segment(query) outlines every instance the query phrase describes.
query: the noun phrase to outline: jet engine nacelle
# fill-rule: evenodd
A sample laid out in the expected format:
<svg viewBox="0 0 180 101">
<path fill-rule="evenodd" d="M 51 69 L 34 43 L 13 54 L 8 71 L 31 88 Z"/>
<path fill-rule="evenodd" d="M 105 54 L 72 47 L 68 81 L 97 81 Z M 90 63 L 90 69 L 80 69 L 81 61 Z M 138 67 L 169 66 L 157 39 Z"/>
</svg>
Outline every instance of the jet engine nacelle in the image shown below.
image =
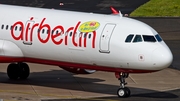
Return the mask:
<svg viewBox="0 0 180 101">
<path fill-rule="evenodd" d="M 69 72 L 77 74 L 91 74 L 97 71 L 95 70 L 84 69 L 72 67 L 59 67 Z"/>
</svg>

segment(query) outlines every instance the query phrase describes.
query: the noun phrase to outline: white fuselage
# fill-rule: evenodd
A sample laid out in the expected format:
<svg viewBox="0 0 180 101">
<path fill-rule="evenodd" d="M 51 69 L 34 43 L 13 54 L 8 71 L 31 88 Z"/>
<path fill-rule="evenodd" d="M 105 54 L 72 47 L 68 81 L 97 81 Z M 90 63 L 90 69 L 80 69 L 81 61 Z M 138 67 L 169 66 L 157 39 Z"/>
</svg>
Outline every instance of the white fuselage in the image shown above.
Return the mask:
<svg viewBox="0 0 180 101">
<path fill-rule="evenodd" d="M 1 14 L 0 19 L 0 54 L 2 62 L 28 62 L 41 63 L 60 66 L 66 66 L 89 69 L 116 72 L 124 71 L 122 72 L 138 72 L 155 71 L 160 70 L 167 67 L 171 64 L 172 60 L 172 53 L 164 42 L 164 41 L 159 40 L 154 36 L 159 34 L 153 29 L 149 26 L 139 21 L 134 20 L 129 18 L 112 15 L 94 14 L 77 12 L 35 8 L 12 6 L 0 5 L 0 10 Z M 125 42 L 129 34 L 133 36 L 130 42 Z M 141 37 L 140 41 L 136 40 L 136 36 Z M 152 35 L 155 40 L 156 41 L 152 40 Z"/>
</svg>

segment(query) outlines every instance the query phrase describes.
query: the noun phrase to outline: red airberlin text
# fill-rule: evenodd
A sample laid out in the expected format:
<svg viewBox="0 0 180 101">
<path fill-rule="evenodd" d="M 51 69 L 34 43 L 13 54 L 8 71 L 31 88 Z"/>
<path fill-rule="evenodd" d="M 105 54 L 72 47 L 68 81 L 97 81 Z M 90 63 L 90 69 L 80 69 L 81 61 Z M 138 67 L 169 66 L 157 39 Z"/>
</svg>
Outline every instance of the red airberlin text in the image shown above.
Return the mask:
<svg viewBox="0 0 180 101">
<path fill-rule="evenodd" d="M 22 40 L 28 42 L 26 41 L 33 43 L 33 35 L 37 35 L 37 38 L 40 42 L 44 44 L 50 41 L 52 41 L 55 45 L 59 45 L 63 44 L 66 45 L 70 44 L 67 42 L 71 42 L 75 47 L 86 47 L 87 45 L 87 37 L 83 37 L 85 36 L 88 36 L 88 34 L 92 34 L 92 40 L 91 47 L 94 48 L 95 48 L 96 31 L 95 30 L 91 32 L 81 32 L 77 33 L 79 27 L 81 23 L 81 21 L 78 21 L 75 26 L 70 26 L 69 28 L 65 29 L 62 25 L 58 25 L 52 28 L 49 23 L 45 23 L 46 19 L 47 18 L 43 18 L 41 22 L 39 23 L 34 23 L 33 19 L 35 18 L 31 17 L 26 23 L 21 22 L 23 21 L 18 21 L 14 23 L 11 29 L 11 34 L 13 38 L 13 39 L 18 40 Z M 47 34 L 45 38 L 41 36 L 43 34 L 41 33 L 45 28 L 47 31 L 46 35 Z M 18 35 L 16 31 L 16 30 L 18 25 L 20 29 Z M 58 29 L 58 33 L 53 33 L 57 31 Z M 72 36 L 69 35 L 71 32 Z M 61 36 L 64 35 L 63 37 Z M 67 41 L 70 40 L 72 41 Z"/>
</svg>

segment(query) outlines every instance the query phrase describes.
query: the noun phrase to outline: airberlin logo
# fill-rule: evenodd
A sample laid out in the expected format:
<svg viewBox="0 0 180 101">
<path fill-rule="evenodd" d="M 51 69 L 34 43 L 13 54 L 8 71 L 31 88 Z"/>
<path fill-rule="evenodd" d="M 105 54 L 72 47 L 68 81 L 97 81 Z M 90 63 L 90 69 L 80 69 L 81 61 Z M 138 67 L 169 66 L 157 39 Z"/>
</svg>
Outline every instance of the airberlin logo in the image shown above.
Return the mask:
<svg viewBox="0 0 180 101">
<path fill-rule="evenodd" d="M 76 47 L 86 47 L 87 45 L 87 35 L 92 36 L 91 39 L 92 39 L 91 42 L 92 48 L 95 48 L 96 32 L 100 25 L 100 23 L 96 21 L 89 21 L 81 24 L 81 21 L 79 21 L 73 26 L 69 26 L 69 27 L 65 29 L 63 25 L 58 25 L 54 27 L 50 26 L 50 24 L 46 23 L 46 18 L 43 18 L 41 22 L 39 23 L 35 23 L 34 18 L 32 17 L 26 22 L 18 21 L 14 23 L 11 29 L 11 35 L 13 39 L 18 40 L 23 40 L 23 42 L 30 42 L 32 45 L 33 41 L 33 35 L 36 35 L 38 40 L 42 43 L 45 44 L 51 41 L 56 45 L 60 45 L 62 44 L 67 45 L 70 43 L 71 43 Z M 44 36 L 45 31 L 46 29 L 46 35 Z M 17 31 L 18 27 L 20 29 Z M 89 35 L 90 34 L 92 35 Z"/>
<path fill-rule="evenodd" d="M 100 25 L 98 22 L 94 21 L 88 21 L 90 22 L 86 22 L 82 24 L 79 28 L 80 33 L 81 32 L 86 32 L 84 33 L 88 32 L 92 32 L 98 29 Z"/>
</svg>

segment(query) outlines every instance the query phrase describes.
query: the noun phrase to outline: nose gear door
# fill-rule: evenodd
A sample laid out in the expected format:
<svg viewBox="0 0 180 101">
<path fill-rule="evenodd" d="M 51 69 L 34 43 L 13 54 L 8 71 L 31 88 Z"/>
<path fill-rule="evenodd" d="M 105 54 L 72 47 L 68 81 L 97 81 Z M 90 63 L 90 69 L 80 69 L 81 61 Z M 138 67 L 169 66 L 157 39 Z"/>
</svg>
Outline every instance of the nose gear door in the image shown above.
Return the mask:
<svg viewBox="0 0 180 101">
<path fill-rule="evenodd" d="M 116 25 L 117 24 L 113 24 L 109 23 L 110 24 L 106 24 L 102 32 L 100 39 L 100 48 L 99 52 L 104 53 L 110 53 L 110 42 L 111 36 Z"/>
</svg>

